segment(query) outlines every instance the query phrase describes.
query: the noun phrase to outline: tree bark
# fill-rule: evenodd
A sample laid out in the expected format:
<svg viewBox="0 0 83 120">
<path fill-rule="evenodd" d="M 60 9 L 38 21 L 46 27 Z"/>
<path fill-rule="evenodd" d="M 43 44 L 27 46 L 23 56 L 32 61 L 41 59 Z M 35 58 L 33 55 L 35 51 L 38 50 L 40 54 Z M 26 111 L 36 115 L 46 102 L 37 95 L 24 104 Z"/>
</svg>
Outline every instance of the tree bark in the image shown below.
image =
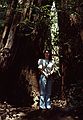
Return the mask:
<svg viewBox="0 0 83 120">
<path fill-rule="evenodd" d="M 4 47 L 5 48 L 9 49 L 10 50 L 11 50 L 13 43 L 14 37 L 16 30 L 16 29 L 20 21 L 21 17 L 21 13 L 16 13 L 14 16 L 12 24 L 10 30 L 7 41 Z"/>
<path fill-rule="evenodd" d="M 10 29 L 14 15 L 17 4 L 17 0 L 13 0 L 8 4 L 8 8 L 6 14 L 5 25 L 3 33 L 1 42 L 0 47 L 1 49 L 6 43 L 7 39 Z"/>
</svg>

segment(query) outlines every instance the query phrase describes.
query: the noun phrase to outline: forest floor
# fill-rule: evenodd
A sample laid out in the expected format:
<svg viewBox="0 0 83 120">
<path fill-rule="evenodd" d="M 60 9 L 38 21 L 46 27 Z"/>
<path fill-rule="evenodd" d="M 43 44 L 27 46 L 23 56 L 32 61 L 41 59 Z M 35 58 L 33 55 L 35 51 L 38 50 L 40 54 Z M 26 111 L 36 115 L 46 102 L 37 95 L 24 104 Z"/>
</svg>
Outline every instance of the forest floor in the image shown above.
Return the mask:
<svg viewBox="0 0 83 120">
<path fill-rule="evenodd" d="M 35 108 L 29 107 L 17 107 L 9 105 L 7 102 L 6 102 L 1 103 L 0 101 L 0 120 L 83 120 L 83 117 L 82 108 L 78 107 L 79 108 L 69 107 L 65 106 L 65 107 L 58 105 L 54 104 L 53 102 L 52 107 L 50 110 L 40 110 Z"/>
</svg>

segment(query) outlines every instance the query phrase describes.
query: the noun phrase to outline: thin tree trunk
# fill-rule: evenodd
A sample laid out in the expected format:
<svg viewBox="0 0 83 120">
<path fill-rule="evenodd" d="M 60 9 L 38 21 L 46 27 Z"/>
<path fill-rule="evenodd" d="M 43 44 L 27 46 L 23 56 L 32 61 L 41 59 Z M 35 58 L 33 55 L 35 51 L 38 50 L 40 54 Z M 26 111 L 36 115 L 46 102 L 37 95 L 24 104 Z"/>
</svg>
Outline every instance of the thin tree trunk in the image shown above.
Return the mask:
<svg viewBox="0 0 83 120">
<path fill-rule="evenodd" d="M 18 24 L 19 24 L 21 17 L 21 13 L 16 13 L 18 14 L 14 15 L 14 17 L 10 30 L 7 41 L 4 48 L 6 48 L 11 49 L 13 44 L 14 37 L 16 30 Z"/>
<path fill-rule="evenodd" d="M 61 74 L 62 72 L 61 81 L 61 99 L 64 100 L 65 100 L 65 91 L 64 93 L 65 79 L 66 77 L 65 76 L 66 74 L 65 67 L 67 67 L 66 61 L 67 62 L 65 57 L 66 55 L 67 47 L 65 50 L 65 44 L 68 40 L 69 38 L 69 34 L 70 26 L 69 17 L 66 10 L 67 10 L 67 1 L 69 0 L 61 0 L 61 7 L 60 5 L 61 10 L 62 11 L 58 12 L 58 18 L 59 28 L 59 32 L 60 46 L 60 56 L 62 56 L 62 58 L 60 58 L 61 60 L 60 59 L 61 63 L 60 61 L 61 67 Z"/>
<path fill-rule="evenodd" d="M 7 39 L 10 29 L 14 15 L 17 4 L 17 0 L 13 0 L 9 3 L 6 15 L 5 26 L 2 37 L 0 47 L 1 48 L 4 46 L 7 40 Z"/>
</svg>

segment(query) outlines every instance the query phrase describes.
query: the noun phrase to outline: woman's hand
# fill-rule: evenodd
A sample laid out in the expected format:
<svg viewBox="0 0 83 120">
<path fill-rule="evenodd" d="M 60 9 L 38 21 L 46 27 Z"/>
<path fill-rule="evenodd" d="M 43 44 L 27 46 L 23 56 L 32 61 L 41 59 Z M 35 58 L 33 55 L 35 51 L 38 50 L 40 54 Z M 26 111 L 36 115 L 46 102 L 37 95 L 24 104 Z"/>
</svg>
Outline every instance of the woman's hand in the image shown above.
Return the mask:
<svg viewBox="0 0 83 120">
<path fill-rule="evenodd" d="M 42 71 L 42 72 L 46 78 L 48 78 L 48 74 L 44 71 Z"/>
</svg>

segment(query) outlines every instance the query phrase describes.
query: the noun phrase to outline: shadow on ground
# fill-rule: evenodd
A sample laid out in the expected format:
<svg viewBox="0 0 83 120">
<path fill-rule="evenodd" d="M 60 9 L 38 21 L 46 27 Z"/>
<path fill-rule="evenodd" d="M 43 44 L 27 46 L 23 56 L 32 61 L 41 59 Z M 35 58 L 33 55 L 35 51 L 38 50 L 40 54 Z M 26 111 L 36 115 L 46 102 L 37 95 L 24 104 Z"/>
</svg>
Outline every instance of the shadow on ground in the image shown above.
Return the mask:
<svg viewBox="0 0 83 120">
<path fill-rule="evenodd" d="M 73 108 L 75 107 L 68 107 L 62 108 L 54 106 L 53 107 L 52 109 L 48 110 L 41 110 L 37 109 L 37 110 L 30 107 L 18 107 L 18 108 L 14 106 L 12 106 L 8 104 L 5 102 L 4 103 L 0 103 L 0 120 L 83 120 L 83 107 Z"/>
</svg>

